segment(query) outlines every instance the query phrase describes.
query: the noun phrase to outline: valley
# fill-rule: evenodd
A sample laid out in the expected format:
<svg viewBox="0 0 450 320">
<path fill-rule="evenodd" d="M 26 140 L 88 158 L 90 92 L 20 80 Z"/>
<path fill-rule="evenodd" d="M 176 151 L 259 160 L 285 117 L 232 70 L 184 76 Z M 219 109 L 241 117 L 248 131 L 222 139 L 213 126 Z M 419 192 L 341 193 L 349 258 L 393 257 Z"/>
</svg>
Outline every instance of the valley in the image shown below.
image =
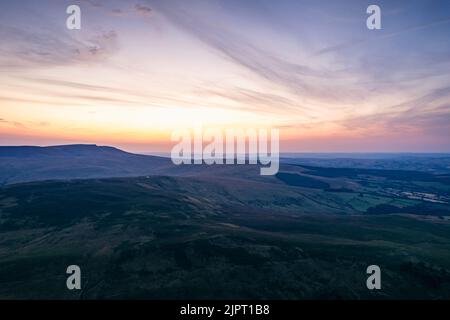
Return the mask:
<svg viewBox="0 0 450 320">
<path fill-rule="evenodd" d="M 0 298 L 76 299 L 212 299 L 441 299 L 450 297 L 450 207 L 447 203 L 407 197 L 410 192 L 439 195 L 442 200 L 449 196 L 449 180 L 445 174 L 364 169 L 338 169 L 283 163 L 277 176 L 261 177 L 256 166 L 192 166 L 171 168 L 166 175 L 145 175 L 137 177 L 68 179 L 11 184 L 0 188 Z M 65 286 L 65 267 L 72 264 L 80 265 L 83 276 L 81 291 L 69 291 Z M 366 287 L 366 266 L 378 264 L 383 271 L 383 290 L 369 291 Z"/>
</svg>

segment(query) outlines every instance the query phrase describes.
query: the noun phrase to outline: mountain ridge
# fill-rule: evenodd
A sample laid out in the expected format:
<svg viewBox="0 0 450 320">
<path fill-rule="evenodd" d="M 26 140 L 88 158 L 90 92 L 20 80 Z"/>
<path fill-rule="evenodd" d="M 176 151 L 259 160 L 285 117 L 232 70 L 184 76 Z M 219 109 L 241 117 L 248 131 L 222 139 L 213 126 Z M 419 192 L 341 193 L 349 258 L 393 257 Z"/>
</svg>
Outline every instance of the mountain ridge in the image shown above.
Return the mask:
<svg viewBox="0 0 450 320">
<path fill-rule="evenodd" d="M 0 185 L 15 183 L 59 179 L 73 179 L 138 176 L 156 173 L 172 166 L 170 159 L 160 157 L 135 154 L 124 151 L 114 147 L 106 146 L 99 146 L 95 144 L 74 144 L 43 147 L 35 146 L 10 146 L 0 147 Z"/>
<path fill-rule="evenodd" d="M 41 156 L 56 156 L 66 154 L 72 154 L 74 155 L 97 151 L 97 152 L 110 153 L 134 155 L 138 155 L 110 146 L 100 146 L 96 144 L 70 144 L 68 145 L 38 146 L 22 145 L 24 146 L 0 146 L 0 157 Z"/>
</svg>

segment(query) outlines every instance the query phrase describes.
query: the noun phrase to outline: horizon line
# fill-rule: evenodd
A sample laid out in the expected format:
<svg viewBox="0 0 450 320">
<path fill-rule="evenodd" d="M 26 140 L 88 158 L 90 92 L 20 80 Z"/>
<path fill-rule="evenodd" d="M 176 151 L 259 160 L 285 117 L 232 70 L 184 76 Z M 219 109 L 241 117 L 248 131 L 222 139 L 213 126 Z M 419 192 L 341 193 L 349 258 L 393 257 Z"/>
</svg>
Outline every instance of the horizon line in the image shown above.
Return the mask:
<svg viewBox="0 0 450 320">
<path fill-rule="evenodd" d="M 350 154 L 359 155 L 371 155 L 369 154 L 378 155 L 382 154 L 389 155 L 450 155 L 450 151 L 435 151 L 431 152 L 427 151 L 403 151 L 399 152 L 387 151 L 285 151 L 279 153 L 281 158 L 282 155 L 326 155 L 324 154 L 333 155 L 346 155 Z M 107 147 L 115 148 L 122 151 L 130 153 L 146 155 L 170 155 L 170 151 L 131 151 L 121 147 L 113 145 L 102 144 L 92 143 L 70 143 L 68 144 L 35 145 L 28 144 L 20 145 L 0 145 L 0 148 L 17 148 L 24 147 L 49 148 L 56 147 L 79 146 Z"/>
</svg>

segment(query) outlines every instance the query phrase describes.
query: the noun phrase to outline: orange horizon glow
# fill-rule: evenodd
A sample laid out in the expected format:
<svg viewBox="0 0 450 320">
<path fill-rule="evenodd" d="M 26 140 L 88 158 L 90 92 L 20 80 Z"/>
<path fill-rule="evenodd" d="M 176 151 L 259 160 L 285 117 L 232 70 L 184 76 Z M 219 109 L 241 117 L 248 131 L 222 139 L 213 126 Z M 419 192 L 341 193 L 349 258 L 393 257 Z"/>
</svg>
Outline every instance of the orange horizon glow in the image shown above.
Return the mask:
<svg viewBox="0 0 450 320">
<path fill-rule="evenodd" d="M 333 22 L 331 29 L 315 21 L 324 20 L 315 4 L 308 14 L 319 15 L 313 20 L 292 1 L 280 8 L 275 2 L 269 5 L 276 13 L 270 19 L 261 19 L 257 11 L 243 10 L 238 16 L 217 3 L 192 2 L 190 6 L 181 1 L 155 2 L 145 15 L 129 9 L 126 2 L 114 3 L 99 0 L 94 9 L 84 1 L 82 30 L 67 30 L 62 22 L 65 14 L 64 2 L 50 1 L 40 5 L 33 2 L 6 5 L 1 12 L 3 24 L 9 27 L 0 30 L 4 45 L 0 49 L 0 145 L 47 145 L 84 143 L 116 146 L 132 152 L 168 152 L 174 144 L 170 139 L 173 130 L 190 129 L 199 123 L 205 128 L 231 129 L 279 128 L 281 152 L 450 152 L 450 89 L 450 73 L 445 71 L 450 62 L 443 39 L 448 39 L 448 34 L 443 27 L 447 20 L 433 15 L 421 15 L 416 23 L 420 28 L 405 28 L 415 21 L 400 18 L 382 30 L 371 32 L 343 10 L 338 13 L 348 18 Z M 122 15 L 110 15 L 112 9 L 121 9 Z M 423 39 L 424 44 L 413 41 L 417 37 Z M 426 18 L 429 24 L 420 21 Z"/>
</svg>

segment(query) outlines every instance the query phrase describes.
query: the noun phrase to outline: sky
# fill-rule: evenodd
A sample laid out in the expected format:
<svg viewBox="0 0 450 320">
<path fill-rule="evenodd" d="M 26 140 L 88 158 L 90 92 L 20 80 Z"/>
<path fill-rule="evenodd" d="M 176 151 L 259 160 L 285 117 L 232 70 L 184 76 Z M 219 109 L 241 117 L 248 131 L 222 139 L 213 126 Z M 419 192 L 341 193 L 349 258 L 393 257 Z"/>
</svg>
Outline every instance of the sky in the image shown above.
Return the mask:
<svg viewBox="0 0 450 320">
<path fill-rule="evenodd" d="M 330 1 L 270 0 L 78 0 L 45 0 L 35 1 L 0 1 L 0 145 L 46 145 L 84 143 L 115 146 L 132 152 L 169 152 L 174 143 L 170 139 L 172 131 L 201 125 L 205 128 L 279 128 L 281 152 L 450 152 L 450 1 L 414 0 L 403 1 L 355 0 Z M 73 4 L 81 7 L 81 30 L 69 30 L 66 26 L 66 7 Z M 368 30 L 366 8 L 374 3 L 381 8 L 381 30 Z"/>
</svg>

